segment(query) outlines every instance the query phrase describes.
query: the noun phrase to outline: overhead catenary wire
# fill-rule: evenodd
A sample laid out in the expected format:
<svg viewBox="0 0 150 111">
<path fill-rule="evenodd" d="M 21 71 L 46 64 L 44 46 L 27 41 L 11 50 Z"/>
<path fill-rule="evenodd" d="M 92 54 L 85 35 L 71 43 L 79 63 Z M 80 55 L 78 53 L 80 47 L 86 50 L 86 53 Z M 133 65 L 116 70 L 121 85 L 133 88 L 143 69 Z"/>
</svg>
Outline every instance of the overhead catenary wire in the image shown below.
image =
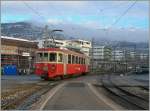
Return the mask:
<svg viewBox="0 0 150 111">
<path fill-rule="evenodd" d="M 43 15 L 29 5 L 27 5 L 29 4 L 24 1 L 22 1 L 26 7 L 30 9 L 32 11 L 37 15 L 43 19 L 47 19 L 43 16 L 41 16 Z"/>
<path fill-rule="evenodd" d="M 117 24 L 122 18 L 122 17 L 126 15 L 131 8 L 137 3 L 137 0 L 131 4 L 120 16 L 116 19 L 114 23 L 112 23 L 112 25 L 107 29 L 109 29 L 113 26 Z"/>
<path fill-rule="evenodd" d="M 115 22 L 111 24 L 110 27 L 107 28 L 107 34 L 110 34 L 108 33 L 109 31 L 112 27 L 113 26 L 117 24 L 129 11 L 134 5 L 135 7 L 135 5 L 137 2 L 137 0 L 131 4 L 118 18 L 114 21 Z M 126 72 L 127 70 L 127 58 L 126 60 Z M 126 56 L 126 49 L 125 51 L 125 56 Z M 116 68 L 116 63 L 115 66 Z M 125 57 L 125 58 L 126 58 L 126 57 Z"/>
<path fill-rule="evenodd" d="M 24 1 L 22 1 L 25 6 L 31 10 L 37 15 L 41 18 L 45 20 L 47 19 L 39 13 L 39 12 L 34 9 Z M 9 34 L 10 30 L 11 29 L 7 29 L 7 36 Z"/>
<path fill-rule="evenodd" d="M 123 17 L 124 16 L 128 13 L 131 8 L 137 3 L 137 0 L 135 1 L 130 5 L 128 7 L 115 21 L 106 29 L 107 31 L 107 37 L 109 34 L 110 29 L 120 21 Z"/>
<path fill-rule="evenodd" d="M 40 13 L 29 5 L 29 4 L 24 1 L 22 1 L 27 8 L 29 8 L 33 13 L 34 11 L 34 15 L 35 14 L 41 18 L 43 20 L 47 20 L 45 16 L 41 13 Z M 51 24 L 52 27 L 56 27 L 55 26 Z"/>
<path fill-rule="evenodd" d="M 99 15 L 99 13 L 103 14 L 103 18 L 102 18 L 104 23 L 104 12 L 106 10 L 117 8 L 121 6 L 124 5 L 123 3 L 125 2 L 122 2 L 112 7 L 108 7 L 108 8 L 102 8 L 97 10 L 97 14 L 96 15 Z M 107 30 L 104 28 L 104 30 Z M 105 25 L 104 25 L 105 28 Z M 125 1 L 126 2 L 126 1 Z"/>
<path fill-rule="evenodd" d="M 37 15 L 42 18 L 42 19 L 47 20 L 45 16 L 44 16 L 33 8 L 29 5 L 27 5 L 29 4 L 23 1 L 24 5 L 31 10 Z M 47 39 L 49 39 L 48 25 L 46 25 L 44 31 L 44 37 L 45 41 L 47 41 Z M 56 47 L 56 43 L 54 42 L 54 38 L 52 34 L 53 33 L 56 31 L 61 31 L 57 29 L 54 30 L 51 30 L 50 33 L 50 37 L 52 38 L 53 42 L 55 45 Z M 51 26 L 54 26 L 55 28 L 55 26 L 51 24 Z M 48 42 L 46 42 L 46 43 L 47 43 Z M 45 45 L 44 46 L 45 48 Z"/>
<path fill-rule="evenodd" d="M 40 13 L 29 5 L 29 4 L 24 1 L 22 1 L 26 7 L 30 9 L 32 12 L 38 16 L 43 20 L 47 20 L 45 16 L 41 13 Z M 56 27 L 55 26 L 51 24 L 52 27 Z"/>
<path fill-rule="evenodd" d="M 28 4 L 27 3 L 23 1 L 23 2 L 25 5 L 26 6 L 31 10 L 37 15 L 41 17 L 43 19 L 47 20 L 46 17 L 33 8 Z M 51 26 L 55 26 L 53 25 L 51 24 Z M 59 14 L 60 14 L 60 13 L 59 12 Z"/>
</svg>

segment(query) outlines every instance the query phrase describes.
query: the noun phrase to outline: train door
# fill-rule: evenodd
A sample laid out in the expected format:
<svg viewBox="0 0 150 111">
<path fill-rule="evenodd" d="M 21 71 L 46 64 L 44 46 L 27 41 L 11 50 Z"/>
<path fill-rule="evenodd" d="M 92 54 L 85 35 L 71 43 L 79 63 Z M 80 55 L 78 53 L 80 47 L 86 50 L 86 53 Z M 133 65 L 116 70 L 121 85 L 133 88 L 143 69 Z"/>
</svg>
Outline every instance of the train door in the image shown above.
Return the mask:
<svg viewBox="0 0 150 111">
<path fill-rule="evenodd" d="M 68 55 L 67 54 L 63 54 L 63 59 L 64 63 L 63 61 L 64 65 L 64 75 L 68 74 L 67 73 L 67 64 L 68 58 L 67 60 L 68 56 L 67 58 Z"/>
</svg>

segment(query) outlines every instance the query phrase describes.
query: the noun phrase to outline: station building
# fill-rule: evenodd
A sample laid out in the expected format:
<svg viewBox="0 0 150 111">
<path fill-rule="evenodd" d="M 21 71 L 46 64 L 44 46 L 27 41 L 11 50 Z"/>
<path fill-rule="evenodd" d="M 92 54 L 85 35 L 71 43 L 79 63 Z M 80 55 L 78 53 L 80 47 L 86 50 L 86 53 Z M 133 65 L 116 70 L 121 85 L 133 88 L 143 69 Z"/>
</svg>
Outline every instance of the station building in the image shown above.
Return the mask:
<svg viewBox="0 0 150 111">
<path fill-rule="evenodd" d="M 1 36 L 1 64 L 2 70 L 5 66 L 9 65 L 12 66 L 10 65 L 16 66 L 17 70 L 17 74 L 18 72 L 21 73 L 26 73 L 24 74 L 31 73 L 33 70 L 33 65 L 35 61 L 35 52 L 38 48 L 38 44 L 37 42 L 25 39 L 16 38 L 4 36 Z"/>
</svg>

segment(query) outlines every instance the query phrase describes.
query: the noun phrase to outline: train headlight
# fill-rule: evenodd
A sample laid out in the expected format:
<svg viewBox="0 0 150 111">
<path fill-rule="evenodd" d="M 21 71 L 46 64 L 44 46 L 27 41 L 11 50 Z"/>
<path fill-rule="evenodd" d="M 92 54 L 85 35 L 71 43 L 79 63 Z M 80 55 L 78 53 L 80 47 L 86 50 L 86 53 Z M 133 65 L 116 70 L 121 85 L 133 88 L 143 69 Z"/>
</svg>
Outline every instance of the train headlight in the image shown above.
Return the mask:
<svg viewBox="0 0 150 111">
<path fill-rule="evenodd" d="M 44 66 L 43 69 L 44 71 L 48 71 L 48 67 L 46 66 Z"/>
<path fill-rule="evenodd" d="M 35 66 L 37 67 L 33 67 L 39 69 L 41 67 L 39 66 Z"/>
</svg>

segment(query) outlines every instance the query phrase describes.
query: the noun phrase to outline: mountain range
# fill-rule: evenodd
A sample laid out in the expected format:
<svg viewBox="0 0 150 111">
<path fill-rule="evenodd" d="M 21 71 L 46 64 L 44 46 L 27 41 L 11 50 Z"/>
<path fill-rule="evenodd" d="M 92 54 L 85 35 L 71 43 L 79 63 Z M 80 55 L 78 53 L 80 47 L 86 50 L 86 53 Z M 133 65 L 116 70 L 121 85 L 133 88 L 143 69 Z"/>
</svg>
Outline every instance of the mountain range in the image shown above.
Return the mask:
<svg viewBox="0 0 150 111">
<path fill-rule="evenodd" d="M 123 41 L 119 41 L 108 39 L 108 38 L 106 39 L 104 35 L 105 35 L 105 29 L 103 33 L 101 29 L 101 33 L 100 37 L 99 37 L 95 35 L 94 36 L 94 32 L 92 33 L 89 28 L 82 27 L 78 26 L 77 25 L 71 28 L 70 29 L 71 25 L 65 25 L 62 27 L 56 25 L 55 29 L 56 28 L 60 29 L 60 28 L 64 30 L 64 33 L 56 33 L 54 37 L 56 38 L 54 39 L 73 39 L 77 38 L 89 40 L 91 41 L 93 36 L 94 38 L 94 44 L 97 45 L 109 45 L 113 47 L 119 46 L 120 47 L 135 47 L 136 44 L 136 48 L 148 48 L 148 43 L 146 42 L 137 42 Z M 2 23 L 1 26 L 1 35 L 4 36 L 8 36 L 27 39 L 33 40 L 40 39 L 43 37 L 44 28 L 44 25 L 36 25 L 35 23 L 23 22 L 18 22 L 14 23 Z M 50 29 L 52 29 L 52 27 L 50 27 L 48 31 L 48 33 L 50 33 Z M 78 30 L 79 32 L 76 31 Z M 81 30 L 85 30 L 83 31 Z M 82 34 L 83 32 L 83 36 Z M 86 30 L 86 33 L 85 31 Z"/>
</svg>

